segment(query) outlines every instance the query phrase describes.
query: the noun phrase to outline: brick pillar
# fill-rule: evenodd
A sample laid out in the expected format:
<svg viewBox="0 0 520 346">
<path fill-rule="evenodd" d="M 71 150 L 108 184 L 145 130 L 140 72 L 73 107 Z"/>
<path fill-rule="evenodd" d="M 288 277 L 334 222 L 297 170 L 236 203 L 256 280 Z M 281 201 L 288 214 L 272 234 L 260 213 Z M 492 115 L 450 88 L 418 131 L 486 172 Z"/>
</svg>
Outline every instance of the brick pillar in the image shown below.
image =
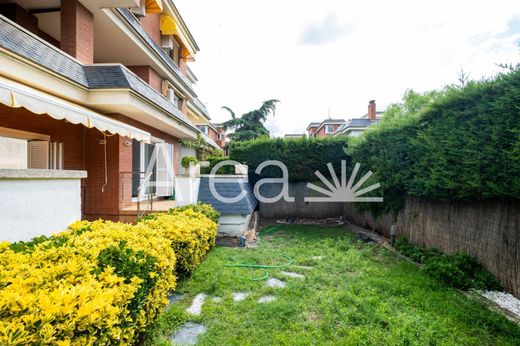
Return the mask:
<svg viewBox="0 0 520 346">
<path fill-rule="evenodd" d="M 94 28 L 93 15 L 77 0 L 61 0 L 61 49 L 81 61 L 86 64 L 92 64 L 94 59 Z"/>
</svg>

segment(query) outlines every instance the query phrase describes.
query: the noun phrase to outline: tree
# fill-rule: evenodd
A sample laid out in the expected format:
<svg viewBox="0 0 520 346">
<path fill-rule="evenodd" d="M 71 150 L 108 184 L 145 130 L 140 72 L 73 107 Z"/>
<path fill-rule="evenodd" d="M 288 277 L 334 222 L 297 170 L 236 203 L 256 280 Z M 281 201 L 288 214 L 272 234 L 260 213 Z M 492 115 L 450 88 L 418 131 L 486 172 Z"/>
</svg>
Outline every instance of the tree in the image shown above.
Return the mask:
<svg viewBox="0 0 520 346">
<path fill-rule="evenodd" d="M 202 161 L 207 160 L 211 156 L 216 155 L 219 151 L 208 144 L 201 134 L 199 133 L 195 139 L 183 139 L 180 141 L 183 146 L 190 148 L 195 149 L 197 153 L 197 158 Z"/>
<path fill-rule="evenodd" d="M 225 106 L 221 108 L 228 111 L 232 118 L 222 124 L 224 127 L 235 131 L 229 135 L 230 140 L 240 141 L 244 141 L 253 139 L 264 136 L 269 136 L 269 132 L 263 124 L 267 119 L 267 117 L 271 114 L 275 115 L 276 105 L 279 101 L 275 99 L 270 99 L 272 100 L 265 101 L 260 108 L 244 114 L 240 117 L 236 117 L 235 112 L 228 107 Z"/>
</svg>

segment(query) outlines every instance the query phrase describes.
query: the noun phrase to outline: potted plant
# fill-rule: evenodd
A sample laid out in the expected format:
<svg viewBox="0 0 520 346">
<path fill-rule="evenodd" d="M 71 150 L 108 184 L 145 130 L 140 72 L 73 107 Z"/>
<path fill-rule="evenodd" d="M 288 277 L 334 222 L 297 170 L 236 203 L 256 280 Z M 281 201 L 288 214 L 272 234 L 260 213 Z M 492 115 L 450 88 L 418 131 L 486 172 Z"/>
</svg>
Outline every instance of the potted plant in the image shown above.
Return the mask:
<svg viewBox="0 0 520 346">
<path fill-rule="evenodd" d="M 186 156 L 182 158 L 181 162 L 181 166 L 184 167 L 187 171 L 187 175 L 193 179 L 196 175 L 200 174 L 200 165 L 198 164 L 198 160 L 194 157 L 190 156 Z"/>
</svg>

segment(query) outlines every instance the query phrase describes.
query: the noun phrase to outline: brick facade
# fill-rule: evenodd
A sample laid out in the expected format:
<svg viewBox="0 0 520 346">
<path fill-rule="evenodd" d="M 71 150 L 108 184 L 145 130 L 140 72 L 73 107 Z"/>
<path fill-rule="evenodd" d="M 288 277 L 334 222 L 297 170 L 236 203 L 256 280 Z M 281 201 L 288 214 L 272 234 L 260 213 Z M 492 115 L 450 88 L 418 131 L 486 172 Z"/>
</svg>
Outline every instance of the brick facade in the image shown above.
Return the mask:
<svg viewBox="0 0 520 346">
<path fill-rule="evenodd" d="M 162 43 L 161 37 L 160 26 L 160 14 L 148 14 L 145 16 L 140 18 L 141 25 L 145 31 L 153 40 L 160 48 Z"/>
<path fill-rule="evenodd" d="M 159 74 L 153 69 L 149 66 L 127 66 L 127 67 L 155 90 L 162 94 L 162 84 L 163 80 Z"/>
<path fill-rule="evenodd" d="M 86 64 L 92 64 L 94 61 L 94 22 L 93 15 L 77 0 L 62 0 L 61 3 L 61 49 L 82 62 Z"/>
</svg>

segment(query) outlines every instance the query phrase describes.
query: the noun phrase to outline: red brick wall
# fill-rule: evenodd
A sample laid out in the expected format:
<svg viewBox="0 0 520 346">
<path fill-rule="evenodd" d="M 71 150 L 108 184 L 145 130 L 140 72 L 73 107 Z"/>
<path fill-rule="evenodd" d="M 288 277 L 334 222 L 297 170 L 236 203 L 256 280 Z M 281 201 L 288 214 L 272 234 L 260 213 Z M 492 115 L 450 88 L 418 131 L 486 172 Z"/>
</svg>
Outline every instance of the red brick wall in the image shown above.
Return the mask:
<svg viewBox="0 0 520 346">
<path fill-rule="evenodd" d="M 94 26 L 93 15 L 77 0 L 61 0 L 61 49 L 81 61 L 86 64 L 92 64 L 94 55 Z"/>
<path fill-rule="evenodd" d="M 87 129 L 81 125 L 75 125 L 62 120 L 56 120 L 47 115 L 38 115 L 30 112 L 23 108 L 10 108 L 0 104 L 0 127 L 4 127 L 12 129 L 37 133 L 50 136 L 50 140 L 64 143 L 64 169 L 71 170 L 85 170 L 84 143 L 84 132 Z"/>
<path fill-rule="evenodd" d="M 143 28 L 154 41 L 160 47 L 162 43 L 161 41 L 160 24 L 160 14 L 147 14 L 146 16 L 141 18 L 140 21 L 141 25 Z"/>
<path fill-rule="evenodd" d="M 222 148 L 224 148 L 226 144 L 225 140 L 226 138 L 225 129 L 221 128 L 217 128 L 219 134 L 220 132 L 221 136 L 221 140 L 218 140 L 217 138 L 216 143 Z"/>
<path fill-rule="evenodd" d="M 217 140 L 217 133 L 213 128 L 209 127 L 208 127 L 208 135 L 212 140 L 216 142 Z"/>
<path fill-rule="evenodd" d="M 128 68 L 142 79 L 154 89 L 160 93 L 162 93 L 162 82 L 163 80 L 158 73 L 149 66 L 143 66 L 127 66 Z"/>
</svg>

